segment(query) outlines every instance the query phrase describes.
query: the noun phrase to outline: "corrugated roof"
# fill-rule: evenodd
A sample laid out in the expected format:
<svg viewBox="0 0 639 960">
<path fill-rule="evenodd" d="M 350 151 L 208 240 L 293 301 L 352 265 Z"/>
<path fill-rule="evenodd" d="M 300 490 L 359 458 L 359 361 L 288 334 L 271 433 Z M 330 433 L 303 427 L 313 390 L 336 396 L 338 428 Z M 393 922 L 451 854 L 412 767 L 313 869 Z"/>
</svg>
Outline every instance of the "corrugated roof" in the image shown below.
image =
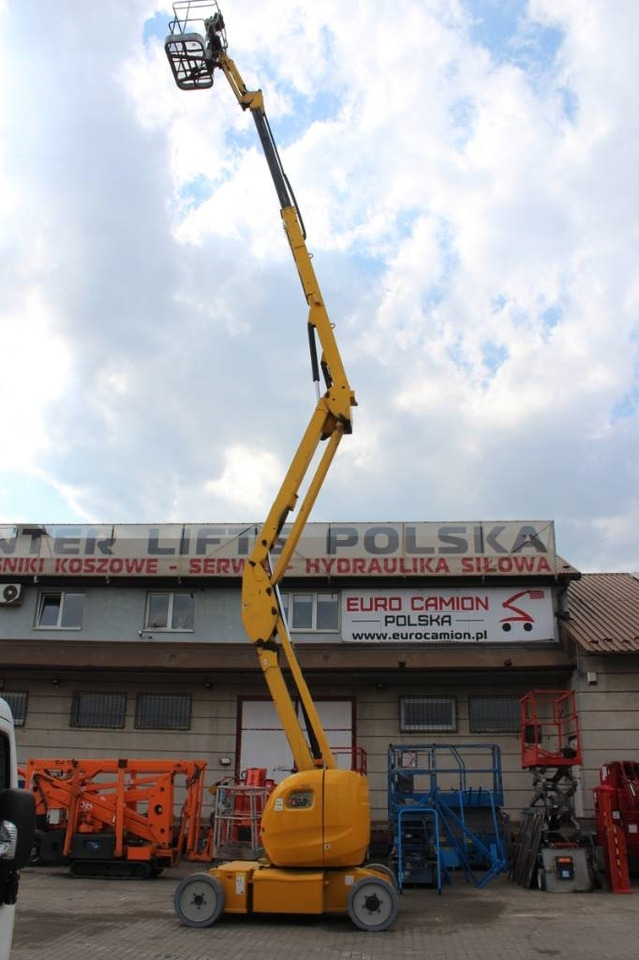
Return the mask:
<svg viewBox="0 0 639 960">
<path fill-rule="evenodd" d="M 582 579 L 570 583 L 568 591 L 568 604 L 569 618 L 565 622 L 569 635 L 587 651 L 593 653 L 624 653 L 639 651 L 639 577 L 629 573 L 597 573 L 582 575 Z"/>
<path fill-rule="evenodd" d="M 564 576 L 573 579 L 578 579 L 583 575 L 577 569 L 560 556 L 557 553 L 556 558 L 555 572 L 559 576 Z"/>
</svg>

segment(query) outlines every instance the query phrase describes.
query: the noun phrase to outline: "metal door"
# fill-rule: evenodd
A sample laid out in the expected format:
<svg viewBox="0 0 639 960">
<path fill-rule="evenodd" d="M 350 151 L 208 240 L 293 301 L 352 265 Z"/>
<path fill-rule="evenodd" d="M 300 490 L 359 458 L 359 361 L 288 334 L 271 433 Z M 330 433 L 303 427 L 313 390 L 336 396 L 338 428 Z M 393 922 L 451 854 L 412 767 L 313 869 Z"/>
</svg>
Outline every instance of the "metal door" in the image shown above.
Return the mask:
<svg viewBox="0 0 639 960">
<path fill-rule="evenodd" d="M 292 755 L 283 732 L 273 703 L 269 700 L 241 700 L 241 738 L 239 754 L 241 771 L 251 767 L 265 767 L 270 777 L 278 783 L 293 771 Z M 315 704 L 331 747 L 344 750 L 336 755 L 338 766 L 349 769 L 351 761 L 350 751 L 354 744 L 353 715 L 353 700 L 317 700 Z"/>
</svg>

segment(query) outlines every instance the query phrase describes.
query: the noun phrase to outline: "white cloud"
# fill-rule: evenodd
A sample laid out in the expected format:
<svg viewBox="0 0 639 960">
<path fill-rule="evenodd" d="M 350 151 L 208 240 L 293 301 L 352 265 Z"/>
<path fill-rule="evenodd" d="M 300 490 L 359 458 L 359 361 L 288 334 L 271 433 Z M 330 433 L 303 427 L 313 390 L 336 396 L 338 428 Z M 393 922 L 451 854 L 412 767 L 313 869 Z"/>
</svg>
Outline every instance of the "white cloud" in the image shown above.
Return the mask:
<svg viewBox="0 0 639 960">
<path fill-rule="evenodd" d="M 63 394 L 72 366 L 72 355 L 68 347 L 56 333 L 54 319 L 49 314 L 39 291 L 24 285 L 24 302 L 15 302 L 3 316 L 2 329 L 3 360 L 1 364 L 0 387 L 0 407 L 2 411 L 2 439 L 6 462 L 30 472 L 36 469 L 39 459 L 52 443 L 47 423 L 47 407 Z"/>
<path fill-rule="evenodd" d="M 266 107 L 309 234 L 309 246 L 360 406 L 318 503 L 317 518 L 551 517 L 557 520 L 559 550 L 576 565 L 639 568 L 639 556 L 625 532 L 637 521 L 639 356 L 635 155 L 639 147 L 636 95 L 639 67 L 633 46 L 639 10 L 618 0 L 530 0 L 510 38 L 477 27 L 489 7 L 471 2 L 397 0 L 390 19 L 359 3 L 236 0 L 225 13 L 231 54 L 250 88 L 263 87 Z M 0 39 L 0 205 L 5 231 L 0 250 L 0 318 L 11 353 L 2 387 L 4 404 L 16 405 L 30 443 L 15 439 L 11 470 L 37 470 L 76 515 L 103 520 L 259 519 L 313 408 L 305 355 L 306 308 L 282 230 L 275 196 L 250 116 L 240 110 L 222 75 L 210 91 L 184 94 L 173 85 L 157 25 L 171 4 L 152 0 L 68 0 L 62 7 L 11 0 L 0 7 L 6 29 Z M 8 38 L 19 33 L 31 37 L 30 70 Z"/>
<path fill-rule="evenodd" d="M 225 452 L 223 469 L 219 479 L 207 482 L 205 489 L 207 494 L 212 494 L 228 504 L 228 508 L 234 516 L 243 511 L 246 517 L 258 516 L 266 511 L 276 491 L 283 474 L 282 465 L 272 454 L 240 445 L 229 447 Z"/>
</svg>

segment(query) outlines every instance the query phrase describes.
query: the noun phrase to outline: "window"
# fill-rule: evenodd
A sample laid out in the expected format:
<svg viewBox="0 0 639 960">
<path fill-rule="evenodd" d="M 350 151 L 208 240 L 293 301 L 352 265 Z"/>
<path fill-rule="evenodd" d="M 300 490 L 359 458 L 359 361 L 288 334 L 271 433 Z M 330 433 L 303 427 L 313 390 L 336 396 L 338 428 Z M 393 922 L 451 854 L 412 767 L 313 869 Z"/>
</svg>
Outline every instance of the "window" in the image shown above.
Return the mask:
<svg viewBox="0 0 639 960">
<path fill-rule="evenodd" d="M 282 595 L 282 601 L 291 631 L 302 631 L 333 632 L 339 629 L 339 610 L 338 595 L 334 593 L 291 593 Z"/>
<path fill-rule="evenodd" d="M 519 698 L 515 696 L 503 696 L 501 697 L 471 697 L 469 701 L 469 732 L 483 733 L 494 732 L 519 732 Z"/>
<path fill-rule="evenodd" d="M 36 623 L 37 628 L 60 629 L 81 629 L 84 604 L 84 594 L 64 591 L 43 592 L 39 598 Z"/>
<path fill-rule="evenodd" d="M 76 727 L 121 729 L 125 727 L 126 705 L 126 693 L 109 693 L 87 692 L 87 693 L 73 693 L 70 726 Z"/>
<path fill-rule="evenodd" d="M 440 731 L 456 731 L 456 700 L 451 697 L 405 697 L 400 699 L 400 728 L 401 732 Z"/>
<path fill-rule="evenodd" d="M 191 695 L 139 694 L 136 701 L 135 728 L 143 729 L 189 730 L 191 723 Z"/>
<path fill-rule="evenodd" d="M 26 718 L 27 700 L 27 692 L 0 691 L 0 695 L 8 704 L 11 710 L 13 718 L 14 726 L 23 726 Z"/>
<path fill-rule="evenodd" d="M 194 619 L 195 599 L 192 593 L 167 593 L 150 593 L 147 598 L 146 620 L 145 625 L 146 629 L 173 631 L 194 631 Z"/>
</svg>

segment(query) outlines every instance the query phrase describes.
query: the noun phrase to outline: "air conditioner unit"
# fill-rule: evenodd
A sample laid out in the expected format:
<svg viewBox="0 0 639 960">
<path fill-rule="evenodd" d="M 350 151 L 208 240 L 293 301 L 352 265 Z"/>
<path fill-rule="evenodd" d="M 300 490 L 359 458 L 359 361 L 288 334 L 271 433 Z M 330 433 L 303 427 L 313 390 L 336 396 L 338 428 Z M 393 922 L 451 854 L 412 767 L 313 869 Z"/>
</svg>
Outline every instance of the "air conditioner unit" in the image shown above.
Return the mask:
<svg viewBox="0 0 639 960">
<path fill-rule="evenodd" d="M 0 605 L 8 606 L 11 605 L 17 605 L 21 602 L 22 588 L 22 584 L 12 583 L 6 583 L 4 584 L 0 584 Z"/>
</svg>

